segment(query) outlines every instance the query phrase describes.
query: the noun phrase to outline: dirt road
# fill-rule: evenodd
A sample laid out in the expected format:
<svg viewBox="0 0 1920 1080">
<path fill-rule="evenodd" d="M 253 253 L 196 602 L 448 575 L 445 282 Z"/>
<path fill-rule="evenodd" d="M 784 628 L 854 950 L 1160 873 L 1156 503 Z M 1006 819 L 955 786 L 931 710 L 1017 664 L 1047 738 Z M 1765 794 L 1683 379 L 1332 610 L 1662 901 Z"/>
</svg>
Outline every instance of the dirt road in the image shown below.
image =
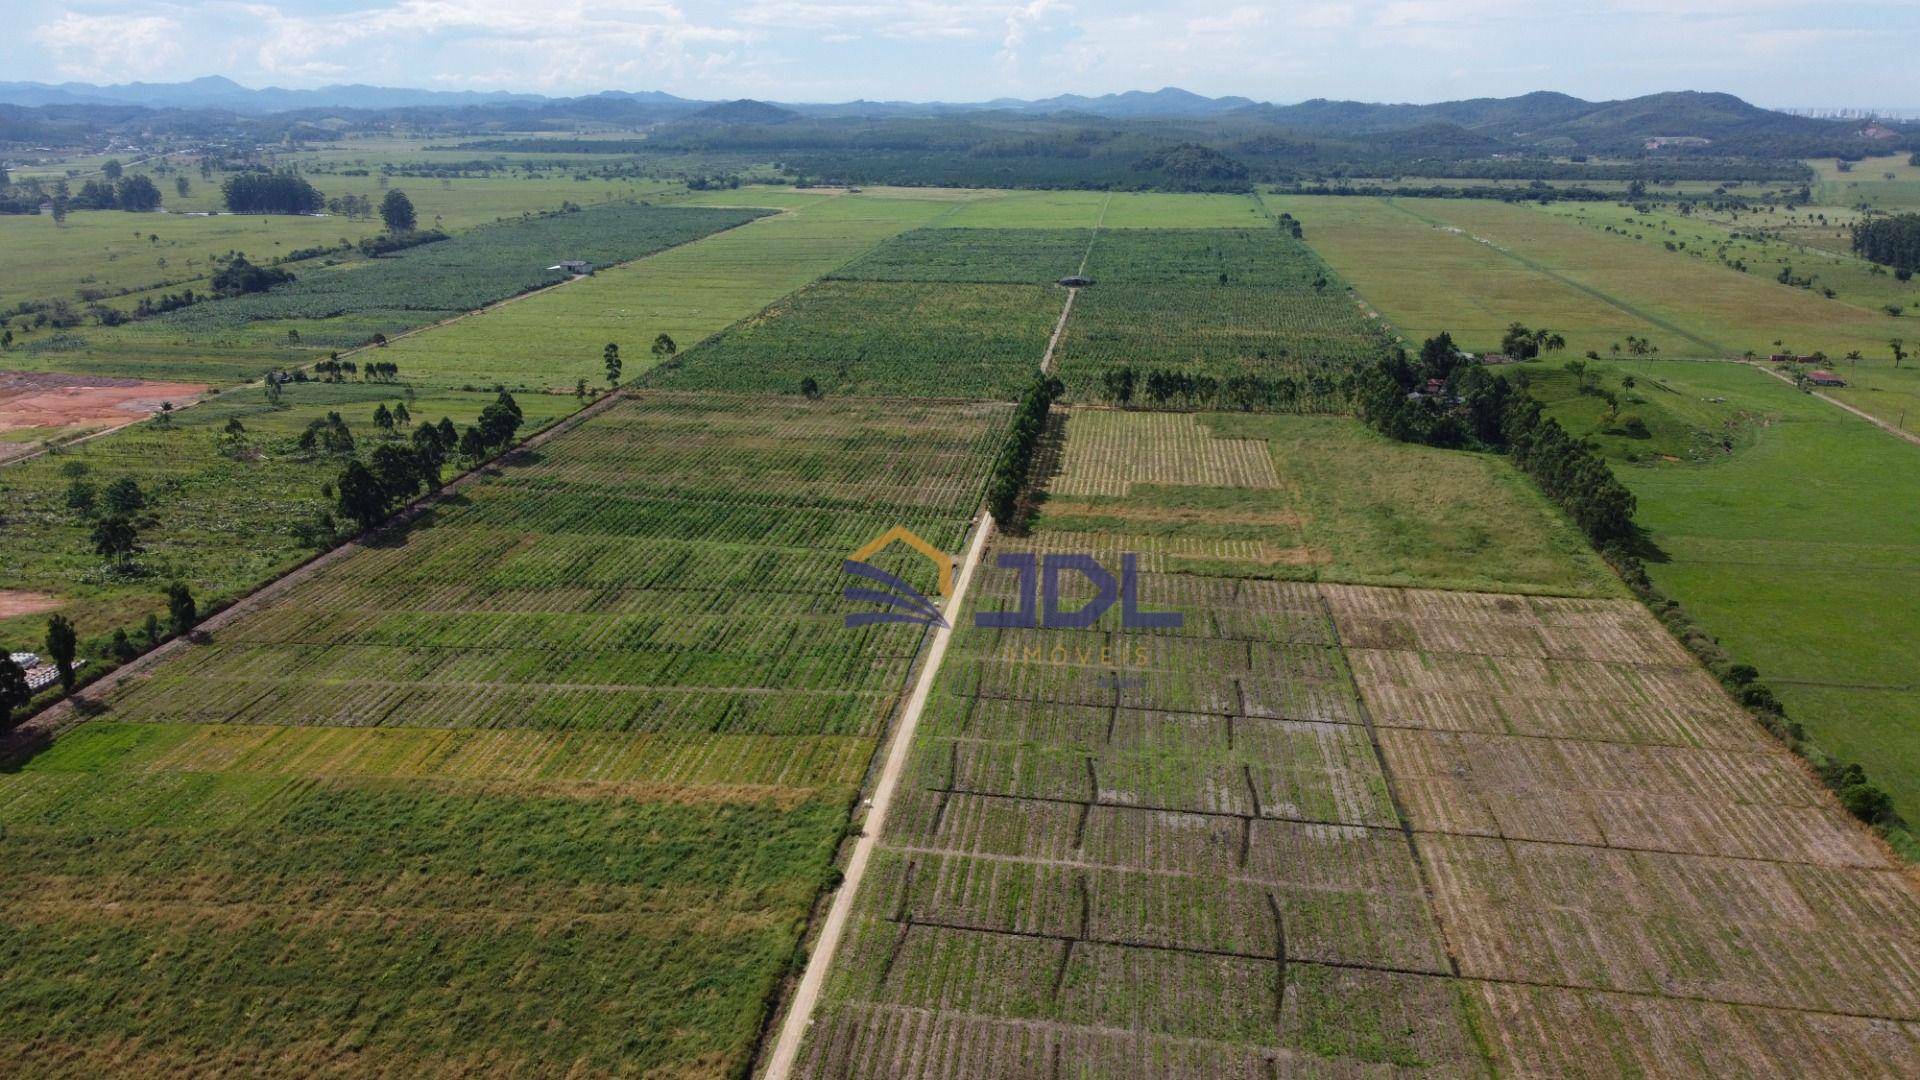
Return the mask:
<svg viewBox="0 0 1920 1080">
<path fill-rule="evenodd" d="M 992 516 L 982 511 L 945 609 L 947 624 L 938 629 L 899 722 L 892 731 L 874 793 L 846 869 L 844 880 L 835 895 L 768 1060 L 764 1080 L 787 1080 L 797 1057 L 872 853 L 883 830 L 887 814 L 905 767 L 910 747 L 964 603 L 968 588 L 993 528 Z"/>
</svg>

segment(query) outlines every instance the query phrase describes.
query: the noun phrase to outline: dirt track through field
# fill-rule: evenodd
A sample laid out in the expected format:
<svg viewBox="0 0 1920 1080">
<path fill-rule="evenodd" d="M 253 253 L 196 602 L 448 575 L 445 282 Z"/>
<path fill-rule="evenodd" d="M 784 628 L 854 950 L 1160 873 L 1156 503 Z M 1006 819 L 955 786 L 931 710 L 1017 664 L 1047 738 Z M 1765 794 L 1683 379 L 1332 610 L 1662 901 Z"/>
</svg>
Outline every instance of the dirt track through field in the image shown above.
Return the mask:
<svg viewBox="0 0 1920 1080">
<path fill-rule="evenodd" d="M 993 527 L 992 515 L 982 511 L 944 612 L 947 621 L 935 633 L 917 681 L 898 722 L 888 736 L 884 760 L 861 831 L 792 1001 L 763 1075 L 766 1080 L 788 1080 L 811 1021 L 814 1009 L 853 909 L 853 903 L 874 850 L 877 845 L 905 767 L 912 741 L 963 608 L 968 590 Z"/>
<path fill-rule="evenodd" d="M 1920 435 L 1905 430 L 1860 409 L 1816 390 L 1807 390 L 1810 395 L 1865 420 L 1888 433 L 1915 445 L 1920 445 Z M 1756 362 L 1749 366 L 1790 385 L 1795 385 L 1791 378 Z"/>
</svg>

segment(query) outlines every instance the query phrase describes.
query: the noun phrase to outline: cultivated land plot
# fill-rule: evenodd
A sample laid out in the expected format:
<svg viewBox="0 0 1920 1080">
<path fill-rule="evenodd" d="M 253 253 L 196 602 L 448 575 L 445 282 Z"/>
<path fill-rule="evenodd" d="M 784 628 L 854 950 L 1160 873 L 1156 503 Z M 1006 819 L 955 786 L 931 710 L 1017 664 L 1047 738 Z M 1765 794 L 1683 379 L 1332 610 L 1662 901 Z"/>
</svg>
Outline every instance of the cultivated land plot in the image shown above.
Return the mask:
<svg viewBox="0 0 1920 1080">
<path fill-rule="evenodd" d="M 989 458 L 1005 434 L 1006 406 L 642 393 L 504 466 L 395 538 L 351 554 L 116 692 L 97 716 L 0 781 L 0 843 L 10 874 L 0 941 L 14 961 L 0 977 L 0 1060 L 10 1070 L 233 1067 L 266 1072 L 556 1071 L 729 1076 L 742 1067 L 838 840 L 851 800 L 920 643 L 919 627 L 842 628 L 840 559 L 887 527 L 902 523 L 948 550 L 960 547 Z M 932 592 L 931 576 L 917 560 L 892 567 Z M 154 957 L 166 957 L 169 979 L 151 979 Z"/>
<path fill-rule="evenodd" d="M 1604 1076 L 1619 1070 L 1718 1076 L 1728 1062 L 1767 1063 L 1779 1052 L 1770 1040 L 1779 1031 L 1825 1031 L 1820 1061 L 1838 1073 L 1888 1075 L 1911 1071 L 1920 1016 L 1920 895 L 1879 844 L 1853 822 L 1785 750 L 1765 738 L 1643 608 L 1628 601 L 1568 601 L 1329 586 L 1324 592 L 1432 888 L 1437 915 L 1461 976 L 1478 981 L 1497 1061 L 1510 1070 Z M 1570 1065 L 1561 1048 L 1570 1042 L 1615 1056 Z M 1623 1027 L 1658 1029 L 1658 1037 L 1623 1043 Z"/>
<path fill-rule="evenodd" d="M 299 449 L 299 437 L 308 424 L 337 411 L 348 425 L 363 456 L 389 439 L 404 440 L 412 433 L 407 426 L 385 435 L 373 422 L 376 408 L 406 405 L 416 425 L 448 418 L 459 428 L 469 425 L 495 396 L 492 392 L 435 391 L 390 383 L 288 383 L 281 408 L 274 408 L 259 389 L 235 390 L 179 412 L 167 426 L 144 422 L 34 460 L 9 464 L 0 470 L 0 500 L 7 508 L 3 534 L 8 558 L 0 561 L 0 588 L 58 594 L 58 609 L 74 621 L 85 642 L 121 627 L 134 632 L 150 611 L 165 615 L 165 587 L 174 579 L 187 583 L 203 610 L 247 591 L 314 554 L 314 545 L 299 538 L 299 527 L 336 508 L 322 487 L 337 477 L 346 459 Z M 120 573 L 105 565 L 88 538 L 94 522 L 68 505 L 68 493 L 76 479 L 100 491 L 123 477 L 135 480 L 146 499 L 135 573 Z M 522 395 L 523 435 L 530 435 L 579 407 L 573 397 Z M 19 649 L 43 638 L 45 614 L 32 618 L 0 618 L 0 641 Z M 235 455 L 221 453 L 217 440 L 234 419 L 246 429 Z"/>
<path fill-rule="evenodd" d="M 1156 608 L 1174 600 L 1205 616 L 1179 631 L 960 629 L 914 743 L 912 760 L 801 1058 L 810 1076 L 959 1075 L 1039 1076 L 1064 1066 L 1083 1076 L 1236 1075 L 1392 1066 L 1478 1072 L 1467 997 L 1448 977 L 1448 964 L 1319 597 L 1309 585 L 1150 574 L 1140 593 Z M 1019 594 L 1013 573 L 982 567 L 975 608 L 1010 608 Z"/>
<path fill-rule="evenodd" d="M 762 212 L 747 210 L 612 206 L 494 225 L 383 257 L 302 271 L 294 282 L 263 293 L 204 303 L 116 328 L 97 328 L 78 334 L 39 336 L 8 358 L 18 366 L 99 374 L 201 378 L 226 382 L 256 376 L 266 367 L 319 359 L 316 349 L 340 350 L 366 344 L 377 333 L 391 336 L 568 278 L 564 272 L 547 270 L 560 258 L 579 258 L 603 265 L 637 258 L 748 222 Z"/>
<path fill-rule="evenodd" d="M 881 281 L 941 281 L 1008 284 L 1049 284 L 1077 272 L 1095 234 L 1089 229 L 978 229 L 931 228 L 904 233 L 830 275 L 837 279 Z"/>
<path fill-rule="evenodd" d="M 1231 396 L 1236 404 L 1286 412 L 1335 412 L 1345 408 L 1345 382 L 1353 366 L 1380 356 L 1387 337 L 1364 316 L 1309 248 L 1268 225 L 1262 230 L 1105 230 L 1093 240 L 1087 272 L 1099 282 L 1079 295 L 1055 360 L 1069 393 L 1078 400 L 1101 400 L 1113 396 L 1104 379 L 1114 369 L 1132 367 L 1141 382 L 1135 398 L 1150 404 L 1206 405 Z M 1205 390 L 1170 395 L 1145 376 L 1155 370 L 1209 381 Z"/>
<path fill-rule="evenodd" d="M 1178 630 L 959 630 L 800 1060 L 805 1076 L 1044 1076 L 1068 1065 L 1079 1076 L 1255 1076 L 1389 1067 L 1442 1073 L 1723 1075 L 1730 1064 L 1780 1061 L 1777 1035 L 1819 1032 L 1814 1062 L 1838 1075 L 1901 1075 L 1920 1053 L 1920 893 L 1783 750 L 1769 741 L 1636 603 L 1620 600 L 1561 600 L 1147 574 L 1141 596 L 1203 617 Z M 1020 594 L 1011 572 L 982 568 L 976 607 L 1006 610 Z M 1489 703 L 1479 728 L 1433 723 L 1450 695 Z M 1569 1039 L 1592 1047 L 1577 1061 L 1565 1055 Z"/>
<path fill-rule="evenodd" d="M 571 389 L 582 377 L 594 386 L 604 382 L 603 349 L 608 342 L 621 345 L 625 379 L 632 379 L 657 362 L 650 345 L 664 331 L 684 350 L 874 247 L 889 236 L 933 218 L 947 206 L 939 201 L 814 195 L 801 206 L 623 266 L 597 272 L 592 278 L 395 343 L 387 352 L 411 374 L 459 385 L 473 382 Z"/>
<path fill-rule="evenodd" d="M 681 366 L 654 376 L 659 386 L 798 394 L 809 377 L 829 397 L 853 394 L 1014 399 L 1031 382 L 1059 316 L 1065 292 L 1053 286 L 829 281 L 802 290 L 687 354 Z"/>
<path fill-rule="evenodd" d="M 1039 507 L 1031 535 L 1017 542 L 1036 549 L 1139 553 L 1145 566 L 1198 573 L 1585 595 L 1618 595 L 1620 586 L 1575 530 L 1505 461 L 1484 455 L 1439 450 L 1388 441 L 1348 418 L 1228 414 L 1176 414 L 1077 409 L 1064 416 L 1056 466 L 1047 462 L 1048 494 Z"/>
</svg>

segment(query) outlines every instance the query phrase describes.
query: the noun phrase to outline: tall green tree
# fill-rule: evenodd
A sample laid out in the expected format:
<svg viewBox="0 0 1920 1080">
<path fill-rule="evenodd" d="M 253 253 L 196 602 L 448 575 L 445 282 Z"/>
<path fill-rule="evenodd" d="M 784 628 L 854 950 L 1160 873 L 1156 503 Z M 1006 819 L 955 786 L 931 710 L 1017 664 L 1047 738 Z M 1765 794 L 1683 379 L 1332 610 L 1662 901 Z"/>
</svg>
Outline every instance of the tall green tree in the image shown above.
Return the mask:
<svg viewBox="0 0 1920 1080">
<path fill-rule="evenodd" d="M 185 582 L 175 581 L 168 586 L 167 595 L 170 629 L 175 636 L 186 634 L 198 621 L 197 604 Z"/>
<path fill-rule="evenodd" d="M 48 655 L 53 659 L 63 691 L 71 692 L 74 682 L 74 664 L 77 653 L 78 640 L 74 625 L 63 615 L 54 615 L 49 619 L 45 642 Z"/>
<path fill-rule="evenodd" d="M 603 350 L 603 361 L 605 369 L 607 382 L 613 386 L 617 386 L 621 375 L 622 363 L 619 347 L 616 343 L 608 343 Z"/>
<path fill-rule="evenodd" d="M 388 191 L 381 203 L 380 212 L 384 225 L 388 231 L 395 234 L 412 232 L 416 227 L 417 221 L 415 207 L 402 190 L 396 188 Z"/>
</svg>

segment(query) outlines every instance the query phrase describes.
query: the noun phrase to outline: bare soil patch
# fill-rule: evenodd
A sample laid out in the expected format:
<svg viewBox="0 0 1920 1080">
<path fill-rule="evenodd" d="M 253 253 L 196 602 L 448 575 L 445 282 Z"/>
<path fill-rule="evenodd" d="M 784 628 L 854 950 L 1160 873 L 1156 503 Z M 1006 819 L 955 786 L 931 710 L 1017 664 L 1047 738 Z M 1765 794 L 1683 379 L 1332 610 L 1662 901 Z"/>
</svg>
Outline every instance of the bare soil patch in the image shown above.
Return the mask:
<svg viewBox="0 0 1920 1080">
<path fill-rule="evenodd" d="M 49 594 L 20 590 L 0 590 L 0 618 L 6 618 L 37 614 L 58 608 L 63 602 L 59 597 Z"/>
<path fill-rule="evenodd" d="M 64 428 L 130 421 L 159 410 L 164 401 L 183 406 L 209 389 L 206 384 L 163 382 L 124 378 L 36 372 L 0 372 L 0 431 L 27 428 Z"/>
</svg>

